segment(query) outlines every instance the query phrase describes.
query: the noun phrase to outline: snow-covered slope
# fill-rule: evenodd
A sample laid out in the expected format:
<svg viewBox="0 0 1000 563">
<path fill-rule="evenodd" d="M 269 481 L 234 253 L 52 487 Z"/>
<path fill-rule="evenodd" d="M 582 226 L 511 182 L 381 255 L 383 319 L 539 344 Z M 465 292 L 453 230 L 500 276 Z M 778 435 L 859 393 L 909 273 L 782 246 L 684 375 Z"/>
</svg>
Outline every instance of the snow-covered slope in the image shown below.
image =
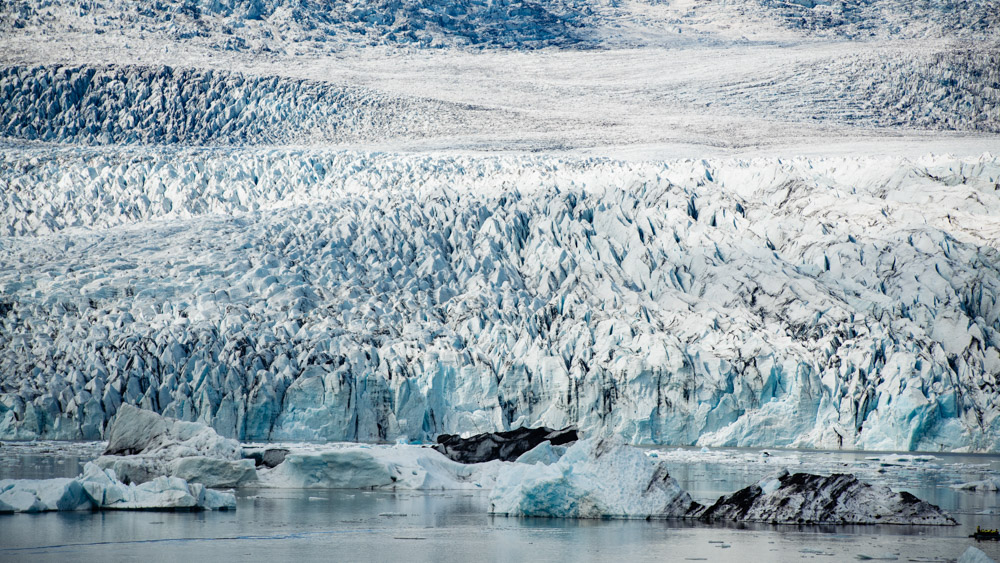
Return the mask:
<svg viewBox="0 0 1000 563">
<path fill-rule="evenodd" d="M 635 442 L 923 449 L 1000 449 L 995 387 L 1000 368 L 1000 263 L 998 259 L 1000 162 L 994 157 L 771 159 L 631 163 L 596 159 L 398 155 L 309 150 L 134 150 L 11 148 L 2 152 L 0 291 L 2 295 L 0 436 L 93 437 L 123 402 L 210 424 L 225 435 L 248 439 L 429 439 L 437 434 L 504 429 L 523 425 L 612 430 Z"/>
</svg>

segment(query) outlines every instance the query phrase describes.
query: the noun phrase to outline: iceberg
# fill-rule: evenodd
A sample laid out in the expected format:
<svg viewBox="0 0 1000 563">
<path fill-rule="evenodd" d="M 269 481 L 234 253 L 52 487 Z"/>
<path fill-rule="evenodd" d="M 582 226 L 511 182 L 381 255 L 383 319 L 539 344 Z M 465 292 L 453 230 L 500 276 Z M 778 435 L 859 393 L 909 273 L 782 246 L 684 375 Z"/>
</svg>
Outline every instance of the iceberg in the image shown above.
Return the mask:
<svg viewBox="0 0 1000 563">
<path fill-rule="evenodd" d="M 93 507 L 93 502 L 78 479 L 59 478 L 42 480 L 0 480 L 0 512 L 39 512 L 63 510 L 85 510 Z"/>
<path fill-rule="evenodd" d="M 549 465 L 558 461 L 565 453 L 568 446 L 553 446 L 550 441 L 545 441 L 521 455 L 515 460 L 519 463 L 528 464 L 535 464 L 539 463 Z"/>
<path fill-rule="evenodd" d="M 559 460 L 550 464 L 507 464 L 500 469 L 495 486 L 489 497 L 491 513 L 502 515 L 568 518 L 682 518 L 700 507 L 669 474 L 664 464 L 647 456 L 640 450 L 624 445 L 619 439 L 607 438 L 603 439 L 589 438 L 570 446 Z"/>
<path fill-rule="evenodd" d="M 232 510 L 236 508 L 235 496 L 231 493 L 212 490 L 200 484 L 188 482 L 180 478 L 162 476 L 141 484 L 127 484 L 118 480 L 113 470 L 106 470 L 93 463 L 87 463 L 81 476 L 71 479 L 24 480 L 0 480 L 0 512 L 29 512 L 95 510 Z"/>
<path fill-rule="evenodd" d="M 989 477 L 989 478 L 981 480 L 955 484 L 951 486 L 952 488 L 964 491 L 977 492 L 991 492 L 995 493 L 1000 491 L 1000 477 Z"/>
<path fill-rule="evenodd" d="M 552 446 L 560 446 L 574 442 L 579 438 L 575 429 L 569 428 L 558 430 L 547 428 L 519 428 L 505 432 L 487 433 L 478 434 L 464 438 L 458 435 L 443 434 L 438 436 L 433 448 L 453 460 L 463 463 L 480 463 L 493 460 L 510 461 L 518 459 L 524 454 L 542 444 L 546 443 Z"/>
<path fill-rule="evenodd" d="M 591 438 L 570 446 L 561 458 L 550 464 L 505 464 L 500 469 L 490 499 L 491 513 L 512 516 L 536 516 L 566 518 L 663 518 L 698 519 L 707 522 L 765 522 L 777 524 L 874 524 L 954 525 L 956 521 L 940 509 L 905 492 L 897 493 L 885 486 L 865 483 L 853 476 L 836 474 L 827 477 L 803 473 L 790 474 L 784 471 L 734 493 L 721 497 L 710 507 L 694 501 L 669 474 L 666 462 L 617 440 Z"/>
<path fill-rule="evenodd" d="M 212 428 L 200 423 L 180 421 L 125 404 L 121 407 L 108 429 L 108 444 L 103 455 L 93 461 L 100 467 L 112 470 L 126 482 L 143 483 L 161 476 L 170 476 L 211 487 L 229 487 L 241 485 L 255 478 L 255 461 L 243 458 L 241 445 L 235 440 L 221 437 Z"/>
<path fill-rule="evenodd" d="M 957 563 L 996 563 L 996 561 L 988 556 L 984 551 L 970 545 L 962 554 L 957 561 Z"/>
<path fill-rule="evenodd" d="M 399 490 L 488 490 L 492 488 L 502 462 L 497 461 L 469 464 L 453 461 L 434 449 L 415 445 L 330 444 L 299 448 L 291 447 L 281 463 L 270 469 L 263 467 L 258 470 L 258 486 L 280 488 L 313 488 Z"/>
<path fill-rule="evenodd" d="M 936 506 L 921 500 L 906 491 L 897 493 L 886 486 L 865 483 L 852 475 L 838 474 L 823 476 L 804 473 L 791 474 L 786 470 L 737 492 L 721 497 L 712 505 L 694 514 L 705 521 L 765 522 L 777 524 L 899 524 L 922 525 L 957 525 L 956 521 Z"/>
</svg>

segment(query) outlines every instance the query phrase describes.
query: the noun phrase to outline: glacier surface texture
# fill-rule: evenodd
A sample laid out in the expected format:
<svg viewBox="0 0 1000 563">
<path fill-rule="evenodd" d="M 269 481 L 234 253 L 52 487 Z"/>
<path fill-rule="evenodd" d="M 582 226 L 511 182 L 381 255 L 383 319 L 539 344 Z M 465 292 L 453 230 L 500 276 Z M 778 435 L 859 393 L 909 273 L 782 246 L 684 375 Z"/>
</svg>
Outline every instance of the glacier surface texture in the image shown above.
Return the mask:
<svg viewBox="0 0 1000 563">
<path fill-rule="evenodd" d="M 1000 368 L 1000 262 L 997 255 L 1000 163 L 995 157 L 729 159 L 646 162 L 518 156 L 434 156 L 289 149 L 6 149 L 2 150 L 0 289 L 2 295 L 0 437 L 98 438 L 122 404 L 138 405 L 176 418 L 207 423 L 226 436 L 247 440 L 429 440 L 438 434 L 535 426 L 611 431 L 634 443 L 992 450 L 1000 448 L 995 387 Z"/>
</svg>

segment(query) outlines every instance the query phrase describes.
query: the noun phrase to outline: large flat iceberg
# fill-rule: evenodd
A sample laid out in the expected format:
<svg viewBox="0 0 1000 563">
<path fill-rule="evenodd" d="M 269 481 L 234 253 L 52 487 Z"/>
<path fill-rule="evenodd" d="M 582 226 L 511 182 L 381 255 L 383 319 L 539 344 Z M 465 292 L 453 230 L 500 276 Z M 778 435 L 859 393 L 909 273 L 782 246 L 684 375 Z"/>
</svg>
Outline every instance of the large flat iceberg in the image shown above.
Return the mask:
<svg viewBox="0 0 1000 563">
<path fill-rule="evenodd" d="M 143 484 L 126 484 L 118 480 L 113 470 L 105 470 L 93 463 L 87 463 L 82 475 L 72 479 L 20 480 L 0 480 L 0 512 L 29 512 L 95 510 L 228 510 L 236 508 L 235 496 L 231 493 L 212 490 L 200 484 L 191 483 L 176 477 L 158 477 Z"/>
<path fill-rule="evenodd" d="M 494 485 L 496 474 L 504 463 L 497 461 L 469 464 L 453 461 L 434 449 L 415 445 L 330 444 L 298 447 L 292 447 L 282 462 L 272 469 L 259 468 L 257 486 L 287 488 L 326 488 L 408 490 L 457 490 L 466 489 L 489 490 Z"/>
</svg>

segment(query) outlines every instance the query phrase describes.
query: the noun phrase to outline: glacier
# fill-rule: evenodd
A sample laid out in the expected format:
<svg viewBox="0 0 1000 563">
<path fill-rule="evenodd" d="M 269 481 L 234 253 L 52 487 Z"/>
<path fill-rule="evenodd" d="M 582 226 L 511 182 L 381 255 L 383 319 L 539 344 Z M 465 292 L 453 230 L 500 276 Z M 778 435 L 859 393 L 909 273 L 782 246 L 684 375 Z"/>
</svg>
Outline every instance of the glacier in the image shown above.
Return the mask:
<svg viewBox="0 0 1000 563">
<path fill-rule="evenodd" d="M 148 6 L 117 0 L 15 1 L 0 8 L 0 439 L 109 439 L 114 418 L 136 406 L 211 429 L 230 440 L 429 442 L 437 436 L 576 425 L 584 435 L 614 434 L 633 444 L 990 451 L 998 450 L 1000 170 L 1000 67 L 994 31 L 1000 16 L 990 3 L 874 1 L 621 2 L 566 0 L 547 3 L 419 0 L 363 2 L 167 0 Z M 116 460 L 118 475 L 137 480 L 172 472 L 164 460 L 127 466 Z M 223 474 L 196 455 L 182 456 L 187 477 Z M 238 483 L 249 462 L 233 455 L 224 483 Z"/>
<path fill-rule="evenodd" d="M 553 156 L 416 155 L 316 149 L 75 148 L 0 147 L 0 230 L 6 233 L 0 248 L 0 438 L 99 439 L 122 404 L 136 405 L 183 420 L 203 422 L 225 436 L 242 440 L 430 440 L 438 434 L 543 426 L 612 431 L 632 443 L 988 451 L 1000 449 L 995 388 L 998 373 L 1000 161 L 994 156 L 733 158 L 638 161 Z"/>
</svg>

